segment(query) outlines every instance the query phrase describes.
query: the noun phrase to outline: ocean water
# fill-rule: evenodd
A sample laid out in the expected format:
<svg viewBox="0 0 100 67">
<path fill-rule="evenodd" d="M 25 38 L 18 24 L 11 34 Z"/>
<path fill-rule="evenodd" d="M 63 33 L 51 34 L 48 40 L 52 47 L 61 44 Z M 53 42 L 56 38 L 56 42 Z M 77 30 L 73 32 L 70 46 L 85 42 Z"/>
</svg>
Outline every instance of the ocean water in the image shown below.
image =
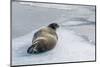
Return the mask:
<svg viewBox="0 0 100 67">
<path fill-rule="evenodd" d="M 54 63 L 65 62 L 69 62 L 86 61 L 91 61 L 95 60 L 95 22 L 95 6 L 91 6 L 73 5 L 68 5 L 50 4 L 37 3 L 27 2 L 12 2 L 12 65 L 19 65 L 36 64 Z M 52 23 L 55 22 L 59 24 L 60 26 L 60 27 L 57 31 L 57 32 L 59 39 L 55 48 L 52 50 L 45 53 L 40 54 L 36 55 L 35 54 L 31 55 L 27 54 L 27 49 L 32 43 L 32 38 L 35 32 L 35 31 L 44 26 L 46 26 L 51 23 Z"/>
</svg>

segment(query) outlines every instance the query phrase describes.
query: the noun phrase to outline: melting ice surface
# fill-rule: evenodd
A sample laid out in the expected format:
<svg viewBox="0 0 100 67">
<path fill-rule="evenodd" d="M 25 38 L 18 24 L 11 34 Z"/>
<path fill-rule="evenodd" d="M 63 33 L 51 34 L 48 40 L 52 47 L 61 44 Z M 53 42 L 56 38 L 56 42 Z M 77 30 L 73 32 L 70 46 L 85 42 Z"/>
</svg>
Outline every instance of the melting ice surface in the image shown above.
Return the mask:
<svg viewBox="0 0 100 67">
<path fill-rule="evenodd" d="M 22 65 L 33 64 L 37 64 L 52 63 L 67 62 L 83 61 L 86 61 L 95 60 L 95 45 L 93 45 L 86 41 L 82 38 L 78 36 L 73 32 L 69 30 L 65 30 L 64 28 L 61 28 L 57 30 L 57 32 L 59 39 L 57 44 L 55 48 L 45 53 L 43 53 L 35 55 L 36 54 L 30 55 L 26 53 L 28 52 L 26 52 L 28 47 L 31 45 L 32 37 L 35 31 L 32 32 L 24 36 L 14 39 L 13 38 L 12 44 L 15 44 L 12 46 L 13 50 L 12 53 L 12 57 L 13 65 Z"/>
</svg>

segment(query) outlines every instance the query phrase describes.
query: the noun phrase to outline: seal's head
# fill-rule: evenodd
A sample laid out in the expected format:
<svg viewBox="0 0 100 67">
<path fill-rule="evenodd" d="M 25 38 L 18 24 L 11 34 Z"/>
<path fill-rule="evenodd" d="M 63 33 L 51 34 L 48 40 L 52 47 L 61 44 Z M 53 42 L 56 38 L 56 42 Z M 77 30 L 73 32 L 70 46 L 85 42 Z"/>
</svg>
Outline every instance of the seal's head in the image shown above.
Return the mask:
<svg viewBox="0 0 100 67">
<path fill-rule="evenodd" d="M 55 30 L 60 26 L 56 23 L 52 23 L 47 26 L 51 28 Z"/>
</svg>

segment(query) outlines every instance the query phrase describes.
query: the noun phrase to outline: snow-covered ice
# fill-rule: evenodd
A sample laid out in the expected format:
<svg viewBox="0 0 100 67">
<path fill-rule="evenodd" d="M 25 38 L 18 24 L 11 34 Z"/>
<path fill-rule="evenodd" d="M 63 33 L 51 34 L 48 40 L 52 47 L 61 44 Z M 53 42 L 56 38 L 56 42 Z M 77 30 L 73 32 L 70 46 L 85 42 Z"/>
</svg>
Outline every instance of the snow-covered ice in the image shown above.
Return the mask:
<svg viewBox="0 0 100 67">
<path fill-rule="evenodd" d="M 59 5 L 53 4 L 49 5 L 47 4 L 26 2 L 27 3 L 13 2 L 12 5 L 12 65 L 20 65 L 39 64 L 52 63 L 69 62 L 86 61 L 94 61 L 95 59 L 95 7 L 93 6 L 83 6 L 63 5 Z M 41 28 L 42 26 L 46 26 L 53 22 L 57 22 L 60 26 L 60 27 L 57 31 L 57 32 L 59 39 L 57 43 L 55 48 L 47 52 L 39 54 L 35 54 L 31 55 L 32 54 L 27 54 L 27 50 L 30 45 L 32 45 L 32 38 L 36 30 L 39 30 L 36 28 Z"/>
<path fill-rule="evenodd" d="M 32 37 L 34 33 L 34 31 L 28 34 L 18 38 L 14 39 L 13 38 L 12 45 L 13 43 L 12 48 L 12 57 L 13 65 L 22 65 L 33 64 L 37 64 L 52 63 L 67 62 L 83 61 L 91 61 L 95 60 L 95 45 L 93 45 L 88 42 L 82 38 L 78 36 L 73 32 L 69 30 L 66 30 L 62 28 L 58 29 L 57 31 L 59 39 L 57 44 L 55 48 L 52 50 L 45 53 L 34 55 L 36 54 L 31 55 L 27 54 L 27 48 L 30 46 L 32 41 Z"/>
</svg>

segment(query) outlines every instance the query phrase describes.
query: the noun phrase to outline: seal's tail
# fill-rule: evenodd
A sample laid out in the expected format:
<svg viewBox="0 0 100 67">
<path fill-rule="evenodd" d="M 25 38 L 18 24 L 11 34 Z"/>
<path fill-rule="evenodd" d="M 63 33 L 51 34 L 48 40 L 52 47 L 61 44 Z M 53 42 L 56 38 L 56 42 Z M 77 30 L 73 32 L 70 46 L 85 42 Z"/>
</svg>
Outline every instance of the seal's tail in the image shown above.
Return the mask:
<svg viewBox="0 0 100 67">
<path fill-rule="evenodd" d="M 27 53 L 32 54 L 32 53 L 36 53 L 37 51 L 36 47 L 39 45 L 39 41 L 36 41 L 32 44 L 34 45 L 32 45 L 28 48 Z"/>
</svg>

